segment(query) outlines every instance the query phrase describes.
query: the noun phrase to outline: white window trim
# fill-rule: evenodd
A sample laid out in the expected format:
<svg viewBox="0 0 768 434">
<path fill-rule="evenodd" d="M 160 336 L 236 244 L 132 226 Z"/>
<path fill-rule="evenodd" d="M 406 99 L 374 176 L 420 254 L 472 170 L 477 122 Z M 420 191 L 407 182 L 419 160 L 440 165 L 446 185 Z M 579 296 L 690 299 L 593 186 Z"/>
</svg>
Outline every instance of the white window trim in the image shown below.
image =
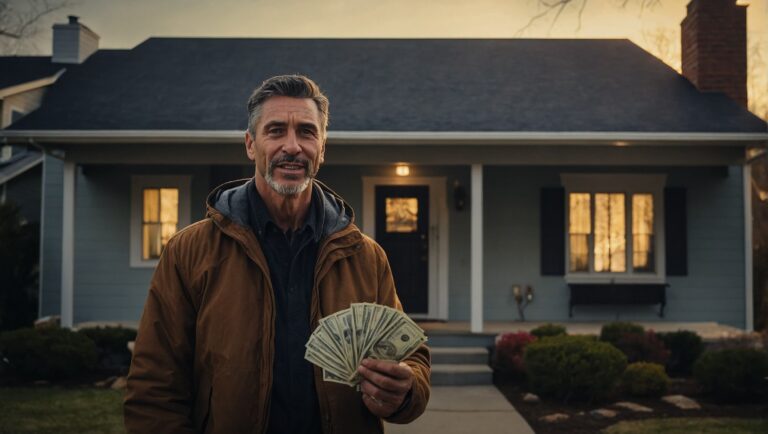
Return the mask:
<svg viewBox="0 0 768 434">
<path fill-rule="evenodd" d="M 664 206 L 663 196 L 666 174 L 608 174 L 562 173 L 561 182 L 565 190 L 565 257 L 566 283 L 666 283 L 665 258 Z M 635 193 L 653 193 L 655 243 L 655 273 L 643 272 L 633 273 L 629 271 L 623 272 L 570 272 L 569 267 L 570 244 L 569 229 L 569 196 L 571 192 L 608 193 L 624 193 L 628 195 Z M 627 266 L 631 267 L 632 238 L 631 233 L 631 210 L 626 212 L 627 244 Z M 593 264 L 593 252 L 590 248 L 590 269 Z"/>
<path fill-rule="evenodd" d="M 141 234 L 143 189 L 152 187 L 163 188 L 179 188 L 179 210 L 177 231 L 190 224 L 190 196 L 191 176 L 187 175 L 132 175 L 131 180 L 131 207 L 130 230 L 130 268 L 153 268 L 158 264 L 158 259 L 143 260 L 141 256 L 142 249 L 141 245 L 142 239 Z"/>
</svg>

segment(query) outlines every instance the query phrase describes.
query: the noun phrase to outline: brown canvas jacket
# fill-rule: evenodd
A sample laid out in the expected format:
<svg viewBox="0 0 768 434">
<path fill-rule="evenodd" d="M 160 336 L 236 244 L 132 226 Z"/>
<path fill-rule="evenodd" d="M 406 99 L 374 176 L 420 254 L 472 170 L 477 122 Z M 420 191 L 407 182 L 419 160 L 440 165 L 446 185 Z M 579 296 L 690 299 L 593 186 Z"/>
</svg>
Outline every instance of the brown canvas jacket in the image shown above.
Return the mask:
<svg viewBox="0 0 768 434">
<path fill-rule="evenodd" d="M 224 215 L 212 206 L 213 192 L 208 201 L 207 218 L 180 231 L 167 244 L 152 278 L 135 345 L 124 408 L 125 424 L 128 432 L 137 434 L 160 433 L 262 433 L 266 430 L 271 391 L 274 330 L 274 301 L 267 263 L 253 231 Z M 346 308 L 353 302 L 371 302 L 401 308 L 385 253 L 379 245 L 351 224 L 321 241 L 316 263 L 311 308 L 311 322 L 314 329 L 321 317 Z M 383 433 L 382 422 L 366 409 L 359 392 L 348 386 L 323 381 L 321 370 L 315 366 L 315 379 L 324 433 Z M 427 347 L 423 346 L 405 361 L 415 373 L 413 388 L 408 404 L 387 421 L 406 424 L 422 414 L 429 398 L 430 355 Z M 315 186 L 333 195 L 328 188 L 317 182 Z M 241 181 L 218 188 L 230 188 Z"/>
</svg>

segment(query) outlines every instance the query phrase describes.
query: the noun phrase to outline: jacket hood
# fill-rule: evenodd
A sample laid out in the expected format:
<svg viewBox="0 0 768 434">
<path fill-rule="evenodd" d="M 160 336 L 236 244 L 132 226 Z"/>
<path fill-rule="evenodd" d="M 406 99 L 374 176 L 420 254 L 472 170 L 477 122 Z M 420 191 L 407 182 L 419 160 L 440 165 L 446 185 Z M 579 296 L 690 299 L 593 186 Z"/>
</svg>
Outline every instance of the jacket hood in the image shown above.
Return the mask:
<svg viewBox="0 0 768 434">
<path fill-rule="evenodd" d="M 253 178 L 248 178 L 227 182 L 214 189 L 208 196 L 206 202 L 209 216 L 214 210 L 219 212 L 234 222 L 247 228 L 251 227 L 249 209 L 248 188 L 255 188 Z M 320 181 L 312 179 L 313 188 L 319 192 L 322 203 L 323 221 L 322 233 L 324 238 L 345 228 L 354 222 L 354 212 L 351 206 L 344 201 L 340 196 Z"/>
</svg>

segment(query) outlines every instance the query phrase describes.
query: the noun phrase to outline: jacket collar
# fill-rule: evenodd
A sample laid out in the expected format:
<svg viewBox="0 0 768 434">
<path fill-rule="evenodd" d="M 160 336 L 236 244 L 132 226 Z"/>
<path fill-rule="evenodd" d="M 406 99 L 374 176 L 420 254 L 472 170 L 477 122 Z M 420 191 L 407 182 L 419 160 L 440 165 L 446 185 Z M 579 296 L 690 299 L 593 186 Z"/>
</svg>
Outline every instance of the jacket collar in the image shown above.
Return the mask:
<svg viewBox="0 0 768 434">
<path fill-rule="evenodd" d="M 253 183 L 253 178 L 247 178 L 228 182 L 221 185 L 212 191 L 208 196 L 206 200 L 207 217 L 212 219 L 223 232 L 235 239 L 247 248 L 258 244 L 255 235 L 251 229 L 249 213 L 248 185 Z M 349 247 L 362 241 L 362 235 L 354 223 L 354 212 L 351 206 L 332 190 L 320 181 L 313 179 L 313 190 L 317 189 L 321 194 L 324 221 L 322 231 L 321 248 L 317 255 L 319 260 L 322 256 L 324 250 L 331 249 Z"/>
</svg>

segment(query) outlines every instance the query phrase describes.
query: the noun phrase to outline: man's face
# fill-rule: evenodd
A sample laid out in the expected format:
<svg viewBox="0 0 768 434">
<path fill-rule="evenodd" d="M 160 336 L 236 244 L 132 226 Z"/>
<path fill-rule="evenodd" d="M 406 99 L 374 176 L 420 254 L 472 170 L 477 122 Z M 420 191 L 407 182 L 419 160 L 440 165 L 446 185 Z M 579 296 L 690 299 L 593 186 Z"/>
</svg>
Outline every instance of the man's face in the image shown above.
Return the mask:
<svg viewBox="0 0 768 434">
<path fill-rule="evenodd" d="M 313 99 L 276 96 L 268 99 L 261 107 L 261 114 L 254 128 L 255 137 L 246 131 L 246 148 L 248 157 L 255 162 L 258 174 L 263 177 L 271 188 L 282 195 L 295 195 L 304 191 L 324 160 L 325 135 L 321 128 L 319 111 Z"/>
</svg>

